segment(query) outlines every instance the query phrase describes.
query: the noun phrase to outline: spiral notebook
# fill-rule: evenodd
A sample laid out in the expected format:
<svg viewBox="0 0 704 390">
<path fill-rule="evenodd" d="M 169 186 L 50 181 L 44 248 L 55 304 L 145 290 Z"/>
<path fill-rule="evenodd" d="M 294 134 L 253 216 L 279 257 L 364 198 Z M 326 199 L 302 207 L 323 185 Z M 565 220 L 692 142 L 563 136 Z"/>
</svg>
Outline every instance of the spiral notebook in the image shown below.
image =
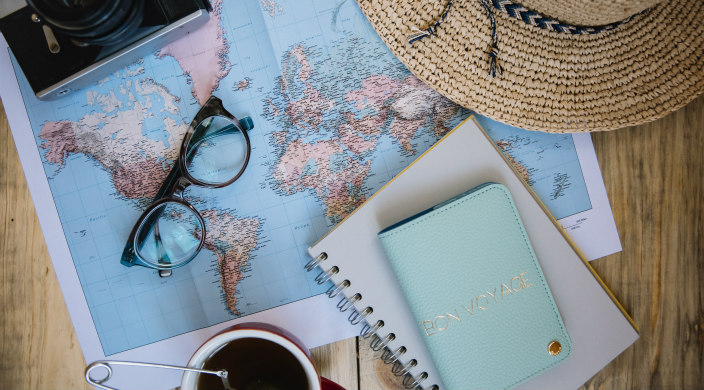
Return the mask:
<svg viewBox="0 0 704 390">
<path fill-rule="evenodd" d="M 382 351 L 381 357 L 394 373 L 403 377 L 406 388 L 445 388 L 436 368 L 377 235 L 384 228 L 486 182 L 501 183 L 510 192 L 572 342 L 571 355 L 561 364 L 522 383 L 518 388 L 566 389 L 579 387 L 638 338 L 637 327 L 539 200 L 473 118 L 469 118 L 443 138 L 310 248 L 311 261 L 306 265 L 307 269 L 317 273 L 316 279 L 320 284 L 332 281 L 328 294 L 340 310 L 353 323 L 365 323 L 361 336 L 369 341 L 373 349 Z M 504 364 L 511 364 L 511 356 L 507 355 Z"/>
</svg>

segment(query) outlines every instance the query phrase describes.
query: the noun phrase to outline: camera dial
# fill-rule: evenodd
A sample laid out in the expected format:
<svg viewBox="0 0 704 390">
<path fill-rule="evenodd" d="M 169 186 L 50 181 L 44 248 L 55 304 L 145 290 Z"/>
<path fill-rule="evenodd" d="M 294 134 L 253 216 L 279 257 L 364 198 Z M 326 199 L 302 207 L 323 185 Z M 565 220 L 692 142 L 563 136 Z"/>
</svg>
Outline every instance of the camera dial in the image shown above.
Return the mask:
<svg viewBox="0 0 704 390">
<path fill-rule="evenodd" d="M 49 24 L 54 30 L 72 38 L 77 44 L 82 45 L 110 46 L 121 42 L 133 34 L 143 20 L 144 8 L 144 1 L 138 0 L 27 0 L 28 5 L 39 15 L 43 22 Z"/>
</svg>

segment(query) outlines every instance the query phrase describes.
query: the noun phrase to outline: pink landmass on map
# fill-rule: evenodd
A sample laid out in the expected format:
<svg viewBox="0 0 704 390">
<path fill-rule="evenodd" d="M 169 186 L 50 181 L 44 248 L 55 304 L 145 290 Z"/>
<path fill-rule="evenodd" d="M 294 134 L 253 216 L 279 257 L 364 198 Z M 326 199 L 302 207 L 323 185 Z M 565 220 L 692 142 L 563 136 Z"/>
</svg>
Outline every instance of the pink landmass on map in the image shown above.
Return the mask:
<svg viewBox="0 0 704 390">
<path fill-rule="evenodd" d="M 251 83 L 251 79 L 247 78 L 245 78 L 237 83 L 236 88 L 239 91 L 243 91 L 249 88 Z"/>
<path fill-rule="evenodd" d="M 122 196 L 133 199 L 142 197 L 149 198 L 155 197 L 161 184 L 165 179 L 168 173 L 162 163 L 153 158 L 137 161 L 120 167 L 110 172 L 115 187 Z"/>
<path fill-rule="evenodd" d="M 111 175 L 114 187 L 118 194 L 128 199 L 152 198 L 156 193 L 178 153 L 178 144 L 188 127 L 185 123 L 179 123 L 166 117 L 163 122 L 163 127 L 169 135 L 167 142 L 146 137 L 142 133 L 144 122 L 151 114 L 151 98 L 143 103 L 133 98 L 131 91 L 127 98 L 133 99 L 132 104 L 123 106 L 123 100 L 118 98 L 116 94 L 125 94 L 111 90 L 104 95 L 91 90 L 86 92 L 87 104 L 92 110 L 77 121 L 66 121 L 48 122 L 44 124 L 38 136 L 43 141 L 40 146 L 47 151 L 45 157 L 48 162 L 62 166 L 70 154 L 83 154 L 90 157 Z M 147 96 L 153 94 L 163 99 L 164 109 L 176 113 L 178 98 L 170 94 L 166 88 L 150 79 L 143 79 L 134 84 L 134 92 Z M 133 85 L 131 79 L 120 86 L 125 89 L 127 83 Z"/>
<path fill-rule="evenodd" d="M 376 109 L 383 106 L 386 101 L 393 97 L 398 88 L 399 81 L 391 78 L 385 75 L 373 75 L 362 81 L 362 89 L 348 92 L 344 98 L 349 102 L 354 104 L 355 108 L 361 110 L 368 106 Z"/>
<path fill-rule="evenodd" d="M 449 131 L 443 123 L 457 113 L 458 107 L 450 101 L 438 94 L 429 87 L 412 75 L 400 80 L 393 79 L 385 75 L 372 75 L 362 81 L 362 88 L 348 92 L 345 96 L 345 100 L 359 110 L 369 109 L 377 112 L 376 116 L 368 115 L 357 121 L 352 115 L 348 115 L 347 122 L 353 129 L 368 135 L 379 134 L 379 129 L 383 126 L 389 115 L 393 116 L 389 130 L 392 136 L 396 138 L 403 150 L 409 153 L 414 153 L 411 140 L 421 126 L 429 120 L 433 121 L 433 130 L 439 136 Z M 354 137 L 347 128 L 340 132 L 341 142 L 348 146 L 349 140 Z M 353 147 L 349 149 L 363 151 L 367 149 Z"/>
<path fill-rule="evenodd" d="M 290 118 L 293 125 L 318 131 L 318 127 L 322 123 L 324 112 L 334 107 L 334 101 L 326 99 L 315 89 L 311 85 L 307 84 L 303 97 L 295 101 L 290 102 L 286 107 L 286 113 Z"/>
<path fill-rule="evenodd" d="M 337 220 L 344 219 L 366 200 L 362 190 L 363 183 L 369 172 L 371 162 L 362 165 L 353 160 L 350 160 L 351 168 L 341 171 L 333 180 L 329 182 L 326 189 L 321 188 L 317 189 L 318 195 L 322 197 L 327 207 L 327 215 L 333 217 Z"/>
<path fill-rule="evenodd" d="M 394 120 L 391 126 L 391 134 L 395 137 L 406 152 L 415 153 L 410 142 L 413 137 L 420 127 L 430 120 L 433 124 L 432 128 L 437 136 L 441 136 L 449 130 L 444 123 L 458 112 L 459 107 L 448 99 L 439 94 L 414 76 L 409 76 L 402 80 L 390 106 Z"/>
<path fill-rule="evenodd" d="M 257 246 L 260 221 L 254 218 L 238 218 L 227 212 L 219 212 L 215 210 L 205 210 L 200 213 L 207 222 L 206 233 L 205 248 L 212 251 L 216 254 L 218 262 L 222 287 L 225 294 L 227 308 L 233 313 L 241 315 L 237 308 L 236 288 L 239 282 L 243 277 L 243 268 L 247 266 L 251 251 Z"/>
<path fill-rule="evenodd" d="M 228 75 L 231 65 L 227 56 L 229 50 L 221 23 L 222 0 L 212 0 L 213 10 L 210 14 L 210 19 L 204 26 L 184 37 L 170 44 L 159 51 L 158 57 L 171 56 L 176 60 L 189 78 L 192 85 L 192 94 L 202 106 L 219 85 L 220 81 Z"/>
<path fill-rule="evenodd" d="M 504 154 L 509 161 L 515 168 L 522 177 L 526 182 L 530 182 L 530 173 L 527 167 L 524 166 L 514 159 L 514 157 L 510 155 L 507 151 L 512 146 L 510 142 L 502 140 L 500 140 L 495 143 L 504 153 Z"/>
<path fill-rule="evenodd" d="M 260 0 L 260 3 L 264 10 L 268 13 L 270 17 L 274 18 L 275 17 L 277 13 L 282 13 L 283 9 L 276 1 L 272 0 Z"/>
<path fill-rule="evenodd" d="M 361 190 L 364 180 L 369 172 L 370 162 L 362 164 L 346 155 L 338 142 L 330 140 L 325 140 L 314 143 L 304 143 L 299 138 L 287 145 L 286 150 L 279 160 L 274 175 L 280 188 L 289 195 L 307 188 L 313 189 L 326 206 L 328 216 L 338 218 L 344 218 L 366 199 Z"/>
<path fill-rule="evenodd" d="M 281 145 L 285 144 L 287 135 L 287 131 L 274 131 L 276 132 L 272 132 L 272 137 L 274 138 L 275 142 L 277 145 Z"/>
<path fill-rule="evenodd" d="M 347 123 L 358 132 L 368 136 L 378 136 L 381 134 L 381 130 L 388 118 L 390 110 L 387 108 L 383 108 L 375 115 L 367 115 L 358 120 L 354 116 L 351 112 L 346 114 Z"/>
<path fill-rule="evenodd" d="M 390 129 L 392 135 L 396 138 L 403 149 L 407 152 L 414 152 L 410 141 L 423 123 L 425 123 L 425 118 L 414 120 L 408 120 L 400 118 L 396 118 L 393 122 Z"/>
<path fill-rule="evenodd" d="M 362 88 L 348 92 L 345 96 L 346 101 L 353 104 L 357 110 L 371 109 L 377 112 L 376 116 L 365 116 L 359 121 L 348 115 L 348 122 L 351 127 L 365 134 L 377 134 L 386 121 L 388 114 L 392 115 L 390 130 L 392 136 L 397 139 L 402 148 L 407 152 L 414 153 L 411 140 L 421 126 L 429 120 L 433 122 L 433 130 L 438 137 L 450 130 L 443 124 L 457 113 L 459 107 L 437 93 L 414 76 L 409 76 L 400 80 L 390 78 L 385 75 L 372 75 L 362 81 Z M 341 133 L 341 137 L 349 135 Z"/>
<path fill-rule="evenodd" d="M 280 115 L 280 110 L 273 104 L 272 99 L 268 98 L 266 101 L 265 109 L 269 111 L 273 117 Z"/>
<path fill-rule="evenodd" d="M 289 55 L 294 55 L 300 65 L 300 69 L 298 75 L 300 81 L 305 82 L 309 80 L 312 75 L 311 67 L 302 47 L 300 45 L 293 48 L 289 53 Z"/>
<path fill-rule="evenodd" d="M 352 153 L 357 154 L 363 153 L 371 150 L 376 146 L 377 138 L 370 138 L 369 140 L 365 140 L 362 136 L 359 135 L 357 130 L 349 122 L 338 126 L 338 135 L 341 143 L 345 145 Z"/>
<path fill-rule="evenodd" d="M 311 130 L 318 131 L 323 119 L 324 113 L 334 107 L 335 101 L 324 97 L 318 90 L 313 87 L 309 81 L 313 74 L 312 69 L 306 56 L 303 47 L 299 45 L 290 50 L 287 54 L 286 58 L 283 62 L 282 76 L 280 79 L 280 88 L 282 93 L 288 102 L 285 108 L 285 113 L 289 118 L 292 125 Z M 290 58 L 295 58 L 298 69 L 297 77 L 305 86 L 302 97 L 296 100 L 291 100 L 288 95 L 288 77 L 289 73 L 296 70 L 290 68 Z M 278 115 L 278 110 L 274 107 L 273 115 Z M 269 100 L 269 106 L 273 104 Z"/>
<path fill-rule="evenodd" d="M 75 153 L 79 150 L 76 141 L 75 134 L 73 130 L 73 123 L 69 121 L 60 121 L 56 122 L 48 122 L 44 124 L 40 132 L 39 137 L 45 141 L 41 143 L 41 148 L 48 149 L 45 157 L 48 162 L 55 164 L 59 164 L 59 167 L 63 166 L 64 160 L 70 153 Z"/>
<path fill-rule="evenodd" d="M 309 80 L 312 75 L 312 70 L 303 48 L 301 45 L 297 45 L 287 53 L 283 63 L 282 73 L 283 77 L 281 78 L 280 87 L 282 94 L 287 95 L 289 87 L 287 77 L 291 71 L 289 68 L 289 59 L 293 56 L 296 60 L 299 68 L 298 77 L 301 82 L 305 82 Z"/>
<path fill-rule="evenodd" d="M 299 135 L 307 135 L 306 130 L 320 131 L 332 108 L 341 111 L 342 121 L 334 121 L 336 133 L 331 139 L 308 143 L 279 131 L 272 132 L 273 142 L 282 149 L 274 170 L 274 175 L 278 188 L 287 194 L 312 189 L 327 208 L 327 216 L 338 222 L 364 201 L 363 184 L 369 172 L 370 161 L 361 164 L 360 159 L 376 147 L 380 136 L 385 133 L 394 138 L 406 153 L 416 153 L 411 141 L 420 128 L 425 126 L 439 136 L 449 131 L 444 123 L 458 113 L 459 107 L 412 76 L 395 79 L 385 74 L 371 75 L 361 80 L 361 88 L 344 93 L 342 102 L 334 95 L 325 95 L 335 92 L 316 88 L 316 70 L 309 58 L 310 52 L 302 45 L 296 45 L 282 59 L 282 75 L 277 86 L 278 99 L 267 98 L 264 103 L 267 116 L 274 118 L 284 114 L 285 126 L 302 130 Z M 344 111 L 335 104 L 353 108 Z"/>
</svg>

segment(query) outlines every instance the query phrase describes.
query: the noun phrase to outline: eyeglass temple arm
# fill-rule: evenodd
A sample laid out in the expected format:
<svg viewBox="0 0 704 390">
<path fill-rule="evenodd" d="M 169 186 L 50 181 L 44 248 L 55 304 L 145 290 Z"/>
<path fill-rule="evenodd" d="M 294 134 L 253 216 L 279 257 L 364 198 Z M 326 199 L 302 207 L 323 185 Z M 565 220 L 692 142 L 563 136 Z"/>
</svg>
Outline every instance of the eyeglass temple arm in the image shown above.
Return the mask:
<svg viewBox="0 0 704 390">
<path fill-rule="evenodd" d="M 210 116 L 217 115 L 224 116 L 240 123 L 244 130 L 250 130 L 254 127 L 252 119 L 248 117 L 241 120 L 239 120 L 232 114 L 223 107 L 222 100 L 212 95 L 201 108 L 192 121 L 190 125 L 191 129 L 193 129 L 201 122 Z"/>
<path fill-rule="evenodd" d="M 234 119 L 234 116 L 225 109 L 220 99 L 212 95 L 201 108 L 195 116 L 192 121 L 190 125 L 191 129 L 194 129 L 198 123 L 202 122 L 206 118 L 215 114 L 225 116 Z"/>
<path fill-rule="evenodd" d="M 252 119 L 248 117 L 238 120 L 235 116 L 225 109 L 222 103 L 222 100 L 212 95 L 201 108 L 191 122 L 191 127 L 192 129 L 209 116 L 218 115 L 224 116 L 240 123 L 244 130 L 250 130 L 254 127 Z"/>
<path fill-rule="evenodd" d="M 240 120 L 224 108 L 221 99 L 214 96 L 211 96 L 201 108 L 192 121 L 190 125 L 191 132 L 196 126 L 210 116 L 219 115 L 226 117 L 238 123 L 243 128 L 239 130 L 242 130 L 248 131 L 253 129 L 254 125 L 253 121 L 250 117 L 246 117 Z M 192 143 L 195 140 L 191 140 Z"/>
<path fill-rule="evenodd" d="M 186 183 L 181 183 L 180 180 L 183 176 L 181 170 L 180 164 L 177 162 L 172 168 L 164 181 L 158 191 L 154 199 L 158 200 L 167 197 L 174 195 L 178 191 L 182 191 L 187 186 Z"/>
<path fill-rule="evenodd" d="M 154 213 L 146 214 L 147 220 L 143 222 L 144 214 L 135 225 L 132 230 L 123 251 L 120 261 L 123 265 L 130 267 L 135 264 L 136 254 L 134 248 L 134 242 L 140 225 L 144 223 L 154 226 L 156 236 L 159 236 L 158 225 L 158 220 L 163 210 L 158 210 Z M 147 234 L 149 230 L 142 230 L 142 235 L 140 241 L 144 238 L 143 235 Z M 157 245 L 161 245 L 159 240 L 157 238 Z M 158 250 L 163 250 L 160 246 Z M 155 223 L 149 222 L 151 221 L 155 221 Z"/>
<path fill-rule="evenodd" d="M 161 199 L 173 195 L 180 186 L 179 180 L 182 176 L 179 164 L 177 163 L 171 170 L 167 176 L 154 199 Z M 134 252 L 133 241 L 137 233 L 137 230 L 140 224 L 138 222 L 133 228 L 129 236 L 121 257 L 121 264 L 128 266 L 133 266 L 136 255 Z"/>
</svg>

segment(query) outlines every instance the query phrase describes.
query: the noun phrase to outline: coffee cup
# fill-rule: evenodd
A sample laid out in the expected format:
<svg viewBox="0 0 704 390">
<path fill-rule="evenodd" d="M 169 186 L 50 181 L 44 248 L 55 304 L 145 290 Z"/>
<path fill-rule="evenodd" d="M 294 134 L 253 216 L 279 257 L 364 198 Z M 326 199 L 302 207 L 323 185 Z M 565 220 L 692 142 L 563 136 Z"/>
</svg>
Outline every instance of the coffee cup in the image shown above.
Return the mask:
<svg viewBox="0 0 704 390">
<path fill-rule="evenodd" d="M 344 390 L 341 386 L 319 375 L 310 357 L 310 353 L 303 343 L 290 333 L 280 328 L 265 323 L 242 323 L 226 329 L 212 337 L 199 347 L 188 362 L 188 367 L 192 368 L 212 370 L 227 370 L 230 387 L 240 390 L 253 389 L 297 389 L 324 390 Z M 182 378 L 181 390 L 196 390 L 225 388 L 221 377 L 193 372 L 185 372 Z"/>
</svg>

